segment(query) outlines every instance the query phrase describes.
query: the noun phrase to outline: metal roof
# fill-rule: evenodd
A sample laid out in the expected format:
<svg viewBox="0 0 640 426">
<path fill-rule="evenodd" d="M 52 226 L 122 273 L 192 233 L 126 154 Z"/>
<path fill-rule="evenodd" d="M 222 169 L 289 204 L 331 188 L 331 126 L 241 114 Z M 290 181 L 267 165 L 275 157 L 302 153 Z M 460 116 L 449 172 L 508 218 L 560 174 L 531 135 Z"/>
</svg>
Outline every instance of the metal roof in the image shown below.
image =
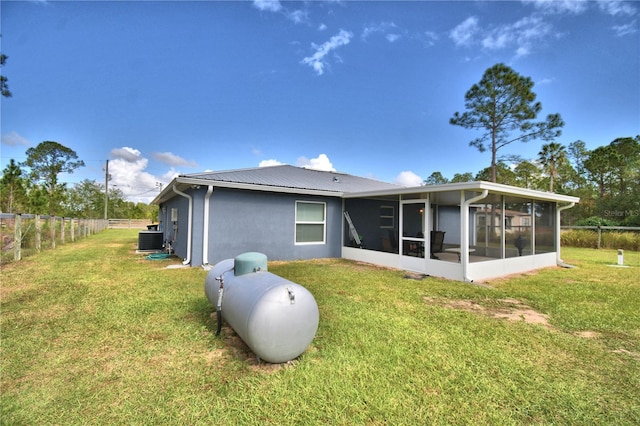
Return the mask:
<svg viewBox="0 0 640 426">
<path fill-rule="evenodd" d="M 193 185 L 211 185 L 219 187 L 305 194 L 333 196 L 340 197 L 346 193 L 388 190 L 397 190 L 402 188 L 401 186 L 384 182 L 337 172 L 320 171 L 287 165 L 274 166 L 199 173 L 180 175 L 161 192 L 152 203 L 158 203 L 171 197 L 173 193 L 171 189 L 174 184 Z"/>
<path fill-rule="evenodd" d="M 500 196 L 523 198 L 556 202 L 578 203 L 580 198 L 571 196 L 480 181 L 427 186 L 407 187 L 337 172 L 329 172 L 284 165 L 274 166 L 178 175 L 151 203 L 159 204 L 175 196 L 174 188 L 178 189 L 190 186 L 204 185 L 240 189 L 350 198 L 389 197 L 398 199 L 417 198 L 426 198 L 428 193 L 433 203 L 445 205 L 459 203 L 461 192 L 481 192 L 488 189 L 490 195 L 485 202 L 498 202 Z"/>
</svg>

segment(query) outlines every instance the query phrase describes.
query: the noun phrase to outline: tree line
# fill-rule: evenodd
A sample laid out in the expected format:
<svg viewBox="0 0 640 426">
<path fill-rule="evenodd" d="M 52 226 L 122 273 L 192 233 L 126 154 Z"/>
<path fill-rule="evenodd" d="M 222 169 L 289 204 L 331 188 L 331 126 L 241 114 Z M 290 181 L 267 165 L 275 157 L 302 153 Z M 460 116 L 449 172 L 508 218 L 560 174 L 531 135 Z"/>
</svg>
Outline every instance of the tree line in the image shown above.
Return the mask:
<svg viewBox="0 0 640 426">
<path fill-rule="evenodd" d="M 543 145 L 537 157 L 533 159 L 525 159 L 513 156 L 497 160 L 495 169 L 496 177 L 495 182 L 529 189 L 553 192 L 580 197 L 580 203 L 563 213 L 565 224 L 598 226 L 640 226 L 640 136 L 617 138 L 609 144 L 592 150 L 586 150 L 584 141 L 579 140 L 571 143 L 567 146 L 554 142 Z M 492 182 L 492 171 L 490 166 L 474 174 L 470 172 L 456 173 L 450 180 L 437 170 L 424 180 L 424 185 L 430 185 L 483 180 Z"/>
<path fill-rule="evenodd" d="M 105 198 L 105 185 L 92 180 L 86 179 L 69 187 L 67 183 L 58 181 L 61 173 L 71 173 L 84 166 L 84 162 L 79 160 L 75 151 L 55 141 L 45 141 L 36 146 L 26 150 L 26 161 L 19 163 L 12 159 L 3 171 L 0 180 L 0 211 L 7 213 L 26 213 L 89 219 L 104 218 L 106 202 L 108 218 L 144 219 L 154 220 L 157 216 L 157 208 L 144 203 L 136 203 L 126 200 L 122 190 L 110 187 Z"/>
<path fill-rule="evenodd" d="M 465 111 L 454 113 L 449 123 L 481 133 L 468 144 L 481 152 L 490 151 L 491 157 L 490 166 L 476 173 L 461 172 L 448 179 L 438 171 L 433 172 L 423 183 L 427 185 L 481 180 L 580 197 L 580 203 L 563 214 L 565 224 L 588 225 L 617 225 L 640 226 L 640 135 L 617 138 L 608 144 L 589 151 L 584 141 L 578 140 L 566 146 L 558 142 L 564 122 L 559 113 L 549 114 L 544 121 L 536 119 L 543 106 L 536 99 L 531 78 L 522 76 L 505 64 L 497 64 L 485 71 L 480 81 L 472 86 L 465 95 Z M 102 218 L 107 202 L 107 215 L 112 218 L 153 219 L 157 216 L 157 208 L 145 204 L 126 201 L 121 190 L 111 187 L 105 200 L 105 185 L 88 179 L 70 187 L 57 179 L 60 173 L 71 173 L 85 164 L 73 150 L 53 141 L 44 141 L 36 147 L 27 149 L 25 162 L 17 163 L 12 159 L 3 171 L 0 183 L 0 211 L 12 213 L 29 213 L 84 218 Z M 536 140 L 544 142 L 536 158 L 526 159 L 519 156 L 499 156 L 500 150 L 509 144 Z M 6 80 L 3 76 L 0 87 L 3 96 L 10 97 Z M 0 65 L 4 65 L 7 56 L 2 55 Z"/>
<path fill-rule="evenodd" d="M 560 136 L 564 122 L 558 113 L 547 115 L 546 120 L 536 121 L 542 106 L 536 99 L 531 78 L 522 76 L 505 64 L 497 64 L 485 71 L 479 83 L 473 85 L 465 94 L 465 112 L 455 112 L 449 123 L 480 132 L 480 136 L 468 143 L 482 152 L 489 150 L 491 154 L 490 166 L 474 174 L 470 172 L 457 173 L 449 180 L 438 171 L 434 172 L 425 180 L 423 184 L 440 184 L 481 180 L 580 197 L 580 204 L 564 212 L 565 223 L 580 225 L 621 225 L 640 226 L 640 135 L 617 138 L 608 144 L 589 151 L 584 141 L 578 140 L 566 146 L 555 141 Z M 544 142 L 536 158 L 526 159 L 519 156 L 499 156 L 499 150 L 514 142 L 527 142 L 539 139 Z"/>
</svg>

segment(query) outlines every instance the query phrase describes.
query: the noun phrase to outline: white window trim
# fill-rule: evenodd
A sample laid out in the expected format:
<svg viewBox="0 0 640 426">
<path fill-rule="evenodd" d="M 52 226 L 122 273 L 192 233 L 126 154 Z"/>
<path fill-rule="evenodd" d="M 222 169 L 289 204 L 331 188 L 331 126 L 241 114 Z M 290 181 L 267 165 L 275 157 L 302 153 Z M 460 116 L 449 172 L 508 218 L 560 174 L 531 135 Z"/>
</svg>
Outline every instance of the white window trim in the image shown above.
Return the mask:
<svg viewBox="0 0 640 426">
<path fill-rule="evenodd" d="M 324 202 L 296 200 L 295 204 L 294 219 L 294 245 L 322 245 L 326 244 L 327 220 L 327 211 L 326 202 Z M 312 221 L 298 221 L 297 216 L 298 208 L 298 204 L 319 204 L 323 205 L 324 210 L 323 215 L 324 220 L 322 222 Z M 311 224 L 315 225 L 322 224 L 323 226 L 323 232 L 322 241 L 300 242 L 297 241 L 297 226 L 306 224 Z"/>
<path fill-rule="evenodd" d="M 394 229 L 395 227 L 395 206 L 381 205 L 380 208 L 381 212 L 380 217 L 380 222 L 382 223 L 390 219 L 391 223 L 390 225 L 380 225 L 381 230 L 382 229 Z M 389 215 L 387 214 L 383 215 L 382 212 L 383 209 L 391 209 L 391 214 Z"/>
</svg>

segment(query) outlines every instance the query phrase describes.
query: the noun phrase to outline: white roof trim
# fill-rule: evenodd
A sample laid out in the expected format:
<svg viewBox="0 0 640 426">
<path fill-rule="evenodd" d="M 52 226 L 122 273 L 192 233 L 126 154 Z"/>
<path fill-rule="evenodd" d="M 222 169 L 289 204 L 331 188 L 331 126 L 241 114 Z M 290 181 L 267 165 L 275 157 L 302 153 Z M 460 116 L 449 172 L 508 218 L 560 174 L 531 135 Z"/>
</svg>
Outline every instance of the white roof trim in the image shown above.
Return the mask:
<svg viewBox="0 0 640 426">
<path fill-rule="evenodd" d="M 341 198 L 344 194 L 343 192 L 318 190 L 312 189 L 297 188 L 269 185 L 265 185 L 245 183 L 232 182 L 204 179 L 181 177 L 177 177 L 166 187 L 169 188 L 175 184 L 209 186 L 225 188 L 270 192 L 298 194 L 301 195 L 308 195 L 327 196 Z M 167 192 L 164 189 L 150 204 L 158 204 L 167 199 Z"/>
<path fill-rule="evenodd" d="M 579 202 L 579 198 L 571 196 L 517 187 L 501 184 L 482 181 L 472 182 L 456 183 L 437 185 L 430 185 L 397 189 L 349 193 L 344 194 L 342 198 L 357 198 L 382 196 L 407 195 L 425 193 L 451 192 L 462 191 L 475 191 L 480 192 L 486 189 L 491 193 L 495 194 L 510 195 L 524 198 L 560 202 Z"/>
<path fill-rule="evenodd" d="M 307 195 L 326 196 L 351 199 L 373 197 L 410 195 L 414 194 L 469 191 L 481 192 L 486 189 L 492 194 L 510 195 L 522 198 L 558 202 L 577 203 L 581 200 L 577 197 L 517 187 L 501 184 L 482 181 L 411 187 L 395 188 L 362 192 L 348 192 L 328 191 L 309 189 L 257 184 L 220 181 L 179 176 L 172 181 L 150 204 L 159 204 L 167 199 L 168 190 L 175 184 L 209 186 L 237 189 Z"/>
</svg>

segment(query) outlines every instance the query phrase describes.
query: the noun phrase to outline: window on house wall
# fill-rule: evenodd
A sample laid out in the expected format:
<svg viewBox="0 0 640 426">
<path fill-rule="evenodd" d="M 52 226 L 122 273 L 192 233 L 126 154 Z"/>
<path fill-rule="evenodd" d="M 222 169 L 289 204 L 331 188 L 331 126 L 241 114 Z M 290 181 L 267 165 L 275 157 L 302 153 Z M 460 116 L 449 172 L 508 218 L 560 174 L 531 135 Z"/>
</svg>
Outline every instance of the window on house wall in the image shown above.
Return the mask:
<svg viewBox="0 0 640 426">
<path fill-rule="evenodd" d="M 392 206 L 380 206 L 380 228 L 387 229 L 393 229 L 395 221 L 395 208 Z"/>
<path fill-rule="evenodd" d="M 295 230 L 295 244 L 317 244 L 325 242 L 326 216 L 326 203 L 320 202 L 310 202 L 296 201 Z"/>
</svg>

